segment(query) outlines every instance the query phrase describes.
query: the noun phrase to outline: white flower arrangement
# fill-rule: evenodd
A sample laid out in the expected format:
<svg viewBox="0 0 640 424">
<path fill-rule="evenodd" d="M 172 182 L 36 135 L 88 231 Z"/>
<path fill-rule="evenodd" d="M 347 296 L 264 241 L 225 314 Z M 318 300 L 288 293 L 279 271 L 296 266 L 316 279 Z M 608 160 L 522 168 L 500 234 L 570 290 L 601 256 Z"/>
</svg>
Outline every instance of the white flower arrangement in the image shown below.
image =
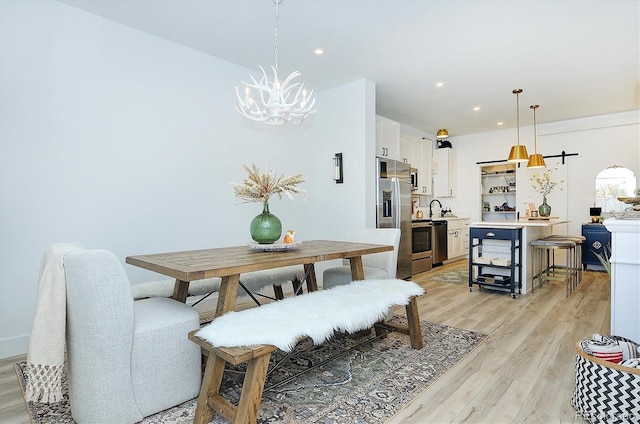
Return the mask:
<svg viewBox="0 0 640 424">
<path fill-rule="evenodd" d="M 560 184 L 564 182 L 563 180 L 556 182 L 551 179 L 551 175 L 553 170 L 557 170 L 557 168 L 549 168 L 541 175 L 537 174 L 533 174 L 530 181 L 533 181 L 532 188 L 545 197 L 552 192 L 556 185 Z M 561 186 L 559 190 L 562 190 Z"/>
<path fill-rule="evenodd" d="M 277 178 L 273 170 L 267 171 L 261 173 L 256 165 L 252 164 L 251 168 L 243 166 L 248 176 L 241 184 L 233 183 L 234 192 L 236 197 L 246 202 L 256 202 L 267 203 L 270 197 L 277 194 L 280 199 L 283 193 L 293 201 L 293 194 L 298 194 L 303 197 L 307 196 L 305 190 L 301 189 L 297 185 L 305 182 L 301 173 L 286 177 L 282 174 Z"/>
</svg>

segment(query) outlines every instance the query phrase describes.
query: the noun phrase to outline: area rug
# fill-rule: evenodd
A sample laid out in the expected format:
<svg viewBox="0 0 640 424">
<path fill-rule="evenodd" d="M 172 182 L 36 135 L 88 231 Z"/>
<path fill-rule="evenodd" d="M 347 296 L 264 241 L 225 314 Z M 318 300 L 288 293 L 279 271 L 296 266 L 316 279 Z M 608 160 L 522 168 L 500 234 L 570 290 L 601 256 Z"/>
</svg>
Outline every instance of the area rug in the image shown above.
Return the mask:
<svg viewBox="0 0 640 424">
<path fill-rule="evenodd" d="M 421 350 L 411 349 L 407 336 L 395 333 L 368 343 L 360 344 L 374 334 L 339 335 L 318 347 L 306 339 L 301 342 L 283 364 L 268 376 L 257 423 L 316 423 L 321 424 L 358 423 L 384 423 L 461 360 L 486 339 L 486 335 L 462 329 L 421 321 L 424 346 Z M 34 424 L 73 423 L 69 405 L 65 372 L 63 379 L 64 401 L 53 405 L 29 402 L 26 406 Z M 197 399 L 194 399 L 144 419 L 144 424 L 192 423 Z M 224 396 L 234 401 L 239 399 L 243 369 L 239 366 L 236 373 L 225 372 Z M 26 383 L 25 362 L 14 364 L 23 393 Z M 272 356 L 272 364 L 280 362 L 285 356 L 284 352 L 276 351 Z M 228 423 L 217 413 L 212 422 L 216 424 Z M 289 377 L 310 368 L 310 372 L 287 381 Z M 318 367 L 326 359 L 335 355 L 342 356 Z M 406 319 L 396 316 L 393 321 L 406 324 Z M 351 352 L 346 349 L 356 346 Z"/>
<path fill-rule="evenodd" d="M 427 274 L 426 279 L 444 283 L 448 283 L 452 284 L 461 285 L 468 284 L 469 280 L 468 277 L 468 265 L 460 266 L 449 270 L 443 271 L 431 270 L 432 275 Z"/>
</svg>

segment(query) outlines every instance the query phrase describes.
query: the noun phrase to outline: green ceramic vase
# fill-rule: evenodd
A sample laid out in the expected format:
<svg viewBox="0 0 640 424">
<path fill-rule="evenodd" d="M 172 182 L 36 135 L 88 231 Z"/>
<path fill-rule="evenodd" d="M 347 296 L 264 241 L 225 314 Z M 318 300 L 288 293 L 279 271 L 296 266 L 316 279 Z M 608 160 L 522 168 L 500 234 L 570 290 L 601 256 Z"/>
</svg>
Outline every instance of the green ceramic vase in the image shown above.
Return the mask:
<svg viewBox="0 0 640 424">
<path fill-rule="evenodd" d="M 282 227 L 280 219 L 269 212 L 269 205 L 266 201 L 263 205 L 263 212 L 255 217 L 251 222 L 250 229 L 251 236 L 253 240 L 260 244 L 271 244 L 278 240 L 282 233 Z"/>
<path fill-rule="evenodd" d="M 542 217 L 546 217 L 550 216 L 551 212 L 551 206 L 547 204 L 546 197 L 547 196 L 543 197 L 543 202 L 539 207 L 539 215 Z"/>
</svg>

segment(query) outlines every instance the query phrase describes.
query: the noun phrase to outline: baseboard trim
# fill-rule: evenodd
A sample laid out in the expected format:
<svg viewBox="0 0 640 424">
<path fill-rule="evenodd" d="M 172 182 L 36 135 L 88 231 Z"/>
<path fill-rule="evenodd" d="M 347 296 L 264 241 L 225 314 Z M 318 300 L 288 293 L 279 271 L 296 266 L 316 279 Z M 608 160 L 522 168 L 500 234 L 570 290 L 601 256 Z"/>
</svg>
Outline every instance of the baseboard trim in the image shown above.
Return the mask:
<svg viewBox="0 0 640 424">
<path fill-rule="evenodd" d="M 12 338 L 2 339 L 0 341 L 0 359 L 3 359 L 24 354 L 28 351 L 29 341 L 30 334 Z"/>
</svg>

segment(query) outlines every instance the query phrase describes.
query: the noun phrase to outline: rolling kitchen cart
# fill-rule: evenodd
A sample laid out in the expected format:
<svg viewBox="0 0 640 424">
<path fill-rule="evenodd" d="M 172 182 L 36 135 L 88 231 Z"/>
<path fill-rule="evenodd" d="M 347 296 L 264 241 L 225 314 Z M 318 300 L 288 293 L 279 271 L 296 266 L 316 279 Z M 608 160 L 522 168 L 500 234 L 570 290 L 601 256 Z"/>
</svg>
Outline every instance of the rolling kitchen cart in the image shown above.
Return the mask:
<svg viewBox="0 0 640 424">
<path fill-rule="evenodd" d="M 471 227 L 469 240 L 469 292 L 473 291 L 473 285 L 477 284 L 479 288 L 483 287 L 503 291 L 509 291 L 512 298 L 516 299 L 516 288 L 519 295 L 522 287 L 522 271 L 521 267 L 522 259 L 522 227 L 512 226 L 514 227 Z M 499 243 L 486 243 L 490 240 L 499 240 Z"/>
</svg>

